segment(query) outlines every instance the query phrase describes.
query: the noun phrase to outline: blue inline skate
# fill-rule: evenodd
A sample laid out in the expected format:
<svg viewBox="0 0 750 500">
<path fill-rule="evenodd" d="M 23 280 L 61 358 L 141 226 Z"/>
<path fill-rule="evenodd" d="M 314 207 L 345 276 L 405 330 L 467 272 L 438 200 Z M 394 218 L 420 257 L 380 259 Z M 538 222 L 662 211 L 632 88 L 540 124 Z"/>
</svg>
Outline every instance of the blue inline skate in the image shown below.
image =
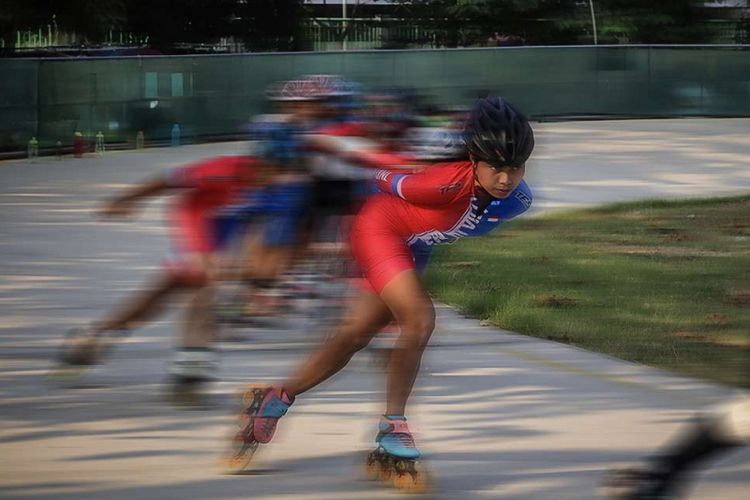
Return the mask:
<svg viewBox="0 0 750 500">
<path fill-rule="evenodd" d="M 229 449 L 223 462 L 225 471 L 231 474 L 242 474 L 250 464 L 260 444 L 268 444 L 274 436 L 278 420 L 286 414 L 294 399 L 285 392 L 280 386 L 260 385 L 251 385 L 244 392 L 242 398 L 244 407 L 240 413 L 238 430 L 233 432 Z"/>
<path fill-rule="evenodd" d="M 403 492 L 414 493 L 425 493 L 428 488 L 428 475 L 420 463 L 421 454 L 416 446 L 405 417 L 383 416 L 379 424 L 379 430 L 376 440 L 377 448 L 368 453 L 366 460 L 367 474 L 373 480 L 377 479 L 392 485 Z"/>
</svg>

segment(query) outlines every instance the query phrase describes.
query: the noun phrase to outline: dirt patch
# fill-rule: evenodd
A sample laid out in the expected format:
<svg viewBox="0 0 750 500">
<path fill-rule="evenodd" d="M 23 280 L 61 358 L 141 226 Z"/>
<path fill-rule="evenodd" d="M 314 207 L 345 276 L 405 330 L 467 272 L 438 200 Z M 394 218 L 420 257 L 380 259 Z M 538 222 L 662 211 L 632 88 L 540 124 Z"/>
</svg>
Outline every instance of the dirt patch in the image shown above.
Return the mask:
<svg viewBox="0 0 750 500">
<path fill-rule="evenodd" d="M 748 339 L 732 337 L 717 337 L 706 334 L 682 331 L 673 332 L 673 336 L 684 340 L 708 344 L 720 347 L 745 348 L 749 346 L 750 342 Z"/>
<path fill-rule="evenodd" d="M 746 223 L 742 221 L 733 221 L 722 226 L 727 229 L 730 234 L 735 235 L 743 235 L 747 233 L 750 226 Z"/>
<path fill-rule="evenodd" d="M 729 324 L 730 318 L 726 315 L 718 313 L 712 313 L 705 317 L 705 320 L 708 324 L 716 326 L 723 326 Z"/>
<path fill-rule="evenodd" d="M 735 306 L 742 307 L 746 307 L 750 306 L 750 291 L 733 291 L 729 292 L 728 297 L 729 303 Z"/>
<path fill-rule="evenodd" d="M 570 344 L 574 344 L 575 342 L 575 338 L 571 337 L 570 335 L 564 334 L 561 334 L 557 335 L 545 335 L 543 338 L 554 341 L 559 342 Z"/>
<path fill-rule="evenodd" d="M 484 284 L 478 286 L 478 290 L 484 292 L 491 293 L 495 293 L 501 291 L 501 286 L 494 284 Z"/>
<path fill-rule="evenodd" d="M 689 258 L 722 257 L 732 256 L 731 252 L 724 252 L 677 247 L 657 246 L 659 247 L 637 245 L 615 244 L 606 244 L 601 247 L 608 252 L 632 255 L 640 255 Z"/>
<path fill-rule="evenodd" d="M 652 228 L 648 228 L 648 231 L 659 234 L 664 235 L 669 235 L 678 234 L 682 231 L 680 229 L 671 227 L 650 227 Z"/>
<path fill-rule="evenodd" d="M 679 338 L 687 340 L 706 342 L 711 341 L 710 337 L 704 334 L 700 334 L 692 332 L 678 331 L 674 333 L 673 332 L 673 336 Z"/>
<path fill-rule="evenodd" d="M 721 347 L 738 348 L 746 348 L 750 346 L 750 342 L 746 339 L 736 338 L 719 338 L 711 341 L 710 340 L 710 344 Z"/>
<path fill-rule="evenodd" d="M 480 265 L 480 261 L 460 261 L 458 262 L 452 262 L 443 264 L 443 267 L 448 268 L 455 268 L 459 269 L 470 268 L 476 267 Z"/>
<path fill-rule="evenodd" d="M 533 303 L 538 306 L 557 308 L 565 308 L 572 307 L 578 304 L 577 300 L 573 298 L 563 296 L 556 294 L 552 294 L 533 299 Z"/>
<path fill-rule="evenodd" d="M 668 240 L 671 241 L 678 242 L 695 240 L 695 238 L 685 233 L 674 233 L 668 235 Z"/>
<path fill-rule="evenodd" d="M 550 257 L 546 256 L 536 256 L 534 257 L 530 257 L 529 260 L 530 263 L 539 264 L 546 264 L 550 261 Z"/>
</svg>

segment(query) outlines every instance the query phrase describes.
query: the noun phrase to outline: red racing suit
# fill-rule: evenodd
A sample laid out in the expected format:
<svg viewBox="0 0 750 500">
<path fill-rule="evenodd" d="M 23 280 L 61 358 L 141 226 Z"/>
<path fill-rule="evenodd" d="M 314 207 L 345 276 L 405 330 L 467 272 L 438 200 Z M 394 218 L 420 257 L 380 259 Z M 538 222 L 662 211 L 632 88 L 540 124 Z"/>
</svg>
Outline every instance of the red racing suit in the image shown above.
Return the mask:
<svg viewBox="0 0 750 500">
<path fill-rule="evenodd" d="M 380 169 L 376 175 L 376 184 L 381 193 L 372 196 L 365 204 L 353 223 L 350 237 L 352 253 L 364 276 L 377 294 L 398 274 L 407 269 L 423 270 L 433 245 L 453 242 L 462 237 L 486 234 L 503 222 L 521 214 L 532 205 L 532 192 L 524 181 L 505 199 L 495 199 L 479 213 L 477 202 L 473 167 L 469 161 L 437 164 L 415 173 L 404 173 Z"/>
<path fill-rule="evenodd" d="M 213 216 L 219 208 L 241 201 L 241 196 L 253 183 L 256 161 L 249 156 L 221 156 L 200 161 L 174 170 L 168 174 L 167 182 L 170 187 L 183 189 L 169 206 L 168 219 L 170 223 L 172 240 L 176 258 L 171 264 L 179 264 L 186 254 L 210 254 L 217 249 L 216 227 Z"/>
</svg>

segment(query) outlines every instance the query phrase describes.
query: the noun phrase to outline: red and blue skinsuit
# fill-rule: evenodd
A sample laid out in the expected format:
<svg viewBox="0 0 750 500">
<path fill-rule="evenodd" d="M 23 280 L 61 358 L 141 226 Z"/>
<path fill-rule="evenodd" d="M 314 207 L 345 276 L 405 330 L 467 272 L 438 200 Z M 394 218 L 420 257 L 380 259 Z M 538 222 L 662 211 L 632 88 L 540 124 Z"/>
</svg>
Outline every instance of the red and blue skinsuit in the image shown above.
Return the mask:
<svg viewBox="0 0 750 500">
<path fill-rule="evenodd" d="M 241 200 L 244 192 L 253 185 L 257 161 L 247 156 L 221 156 L 200 161 L 171 171 L 168 175 L 167 182 L 170 187 L 186 190 L 175 197 L 169 208 L 169 217 L 174 250 L 177 255 L 175 264 L 179 265 L 186 254 L 210 254 L 219 248 L 214 219 L 217 210 Z"/>
<path fill-rule="evenodd" d="M 365 277 L 377 294 L 398 274 L 408 269 L 424 270 L 433 245 L 453 242 L 460 237 L 484 235 L 504 222 L 525 212 L 532 204 L 532 193 L 524 180 L 506 199 L 494 199 L 479 214 L 475 188 L 474 172 L 470 161 L 434 165 L 416 173 L 403 173 L 380 169 L 376 175 L 376 184 L 381 193 L 374 195 L 367 201 L 355 220 L 351 232 L 351 250 Z"/>
</svg>

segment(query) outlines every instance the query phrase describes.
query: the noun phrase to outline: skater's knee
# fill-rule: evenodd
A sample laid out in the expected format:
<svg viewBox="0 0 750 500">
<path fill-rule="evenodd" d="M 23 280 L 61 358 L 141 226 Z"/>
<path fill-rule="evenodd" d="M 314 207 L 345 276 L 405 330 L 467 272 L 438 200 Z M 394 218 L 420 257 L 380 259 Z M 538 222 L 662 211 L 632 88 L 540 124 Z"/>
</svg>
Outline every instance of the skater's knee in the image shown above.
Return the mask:
<svg viewBox="0 0 750 500">
<path fill-rule="evenodd" d="M 425 333 L 419 334 L 403 332 L 398 340 L 398 347 L 412 351 L 423 351 L 429 342 L 430 335 Z"/>
<path fill-rule="evenodd" d="M 369 336 L 358 335 L 342 331 L 333 339 L 334 345 L 341 351 L 352 355 L 363 349 L 369 344 L 370 340 Z"/>
<path fill-rule="evenodd" d="M 168 265 L 166 269 L 169 282 L 176 288 L 197 288 L 205 286 L 210 283 L 210 278 L 207 271 L 196 266 L 178 265 Z"/>
<path fill-rule="evenodd" d="M 425 310 L 418 314 L 412 316 L 405 321 L 399 323 L 402 332 L 400 341 L 403 347 L 414 348 L 423 348 L 427 345 L 435 326 L 435 321 L 434 312 Z"/>
</svg>

